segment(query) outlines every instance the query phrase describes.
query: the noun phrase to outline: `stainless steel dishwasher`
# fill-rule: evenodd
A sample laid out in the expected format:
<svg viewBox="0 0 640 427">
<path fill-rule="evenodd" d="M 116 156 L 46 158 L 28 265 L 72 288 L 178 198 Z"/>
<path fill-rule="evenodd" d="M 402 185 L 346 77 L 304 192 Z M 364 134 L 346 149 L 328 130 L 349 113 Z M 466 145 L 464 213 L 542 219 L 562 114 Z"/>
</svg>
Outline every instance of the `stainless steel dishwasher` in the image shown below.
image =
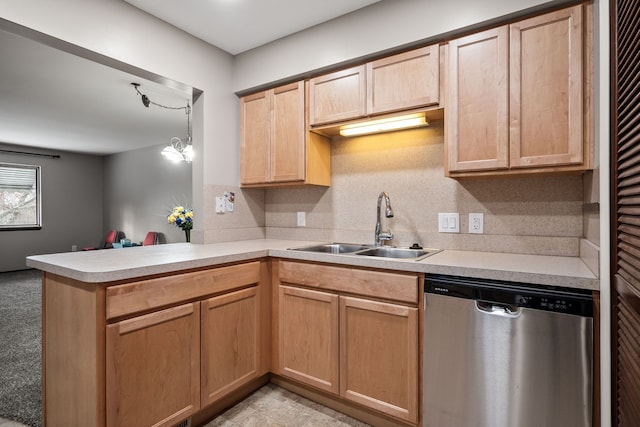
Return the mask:
<svg viewBox="0 0 640 427">
<path fill-rule="evenodd" d="M 544 288 L 533 285 L 427 274 L 425 280 L 425 297 L 423 383 L 423 427 L 583 427 L 592 425 L 592 375 L 593 303 L 590 291 L 561 288 Z"/>
</svg>

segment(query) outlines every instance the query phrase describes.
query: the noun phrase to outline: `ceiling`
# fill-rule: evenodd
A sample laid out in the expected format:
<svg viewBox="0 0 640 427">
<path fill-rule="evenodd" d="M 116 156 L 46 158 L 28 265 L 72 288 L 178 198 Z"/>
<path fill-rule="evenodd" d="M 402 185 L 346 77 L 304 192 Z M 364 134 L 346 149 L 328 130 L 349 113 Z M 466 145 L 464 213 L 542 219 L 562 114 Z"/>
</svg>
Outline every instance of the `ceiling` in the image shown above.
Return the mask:
<svg viewBox="0 0 640 427">
<path fill-rule="evenodd" d="M 139 90 L 155 102 L 172 107 L 184 107 L 192 95 L 129 74 L 4 31 L 0 31 L 0 55 L 2 62 L 0 69 L 0 142 L 16 145 L 97 155 L 106 155 L 155 145 L 168 144 L 172 136 L 183 138 L 187 136 L 187 117 L 184 110 L 170 110 L 153 106 L 145 108 L 131 83 L 136 82 L 141 83 Z"/>
<path fill-rule="evenodd" d="M 381 0 L 329 0 L 300 2 L 296 0 L 185 0 L 178 2 L 174 0 L 124 0 L 128 3 L 234 55 L 251 49 L 375 3 Z"/>
<path fill-rule="evenodd" d="M 183 107 L 191 97 L 190 93 L 161 85 L 54 48 L 24 37 L 0 30 L 0 56 L 2 63 L 0 70 L 0 143 L 14 144 L 24 147 L 45 148 L 51 151 L 66 151 L 97 155 L 106 155 L 168 143 L 172 136 L 186 137 L 187 119 L 184 110 L 169 110 L 152 105 L 146 109 L 132 86 L 133 82 L 141 83 L 140 90 L 154 102 L 171 107 Z M 309 2 L 302 7 L 298 0 L 187 0 L 180 2 L 169 0 L 124 0 L 129 3 L 178 27 L 232 54 L 236 54 L 377 2 L 380 0 L 324 0 L 320 2 Z"/>
</svg>

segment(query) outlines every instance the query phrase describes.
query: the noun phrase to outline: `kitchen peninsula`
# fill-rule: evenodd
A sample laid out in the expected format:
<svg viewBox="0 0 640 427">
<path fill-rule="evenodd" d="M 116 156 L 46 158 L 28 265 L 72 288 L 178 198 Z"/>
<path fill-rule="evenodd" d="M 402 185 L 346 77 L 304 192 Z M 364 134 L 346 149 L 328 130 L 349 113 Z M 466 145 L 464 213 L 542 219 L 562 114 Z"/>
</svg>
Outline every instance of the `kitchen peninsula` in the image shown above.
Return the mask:
<svg viewBox="0 0 640 427">
<path fill-rule="evenodd" d="M 375 425 L 417 425 L 420 421 L 419 378 L 422 336 L 418 325 L 424 311 L 422 300 L 424 273 L 452 274 L 598 291 L 598 280 L 579 258 L 445 250 L 418 261 L 303 252 L 287 250 L 315 242 L 280 240 L 253 240 L 202 245 L 184 243 L 123 249 L 28 256 L 26 265 L 43 271 L 43 370 L 45 426 L 72 425 L 120 426 L 135 425 L 173 426 L 191 417 L 196 426 L 270 380 Z M 293 370 L 285 363 L 286 355 L 301 349 L 287 344 L 287 323 L 312 319 L 318 306 L 304 303 L 326 299 L 332 307 L 340 299 L 346 317 L 354 307 L 376 315 L 370 318 L 388 328 L 384 315 L 392 313 L 403 318 L 402 331 L 413 338 L 406 341 L 406 363 L 388 367 L 408 374 L 389 397 L 373 387 L 368 394 L 359 389 L 357 393 L 326 380 L 316 370 L 316 379 Z M 328 333 L 334 345 L 356 351 L 365 344 L 348 338 L 336 322 Z M 354 372 L 345 371 L 344 355 L 324 362 L 329 373 L 340 373 L 340 380 L 353 378 Z M 303 317 L 296 317 L 294 309 L 303 308 Z M 289 303 L 286 316 L 280 312 Z"/>
</svg>

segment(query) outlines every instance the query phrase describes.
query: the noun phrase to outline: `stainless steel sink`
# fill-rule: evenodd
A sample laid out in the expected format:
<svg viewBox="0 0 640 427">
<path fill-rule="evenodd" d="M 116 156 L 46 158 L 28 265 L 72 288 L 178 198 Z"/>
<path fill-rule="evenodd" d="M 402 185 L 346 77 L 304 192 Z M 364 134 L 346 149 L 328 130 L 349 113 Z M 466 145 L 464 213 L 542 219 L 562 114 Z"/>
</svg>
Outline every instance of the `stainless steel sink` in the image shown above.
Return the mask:
<svg viewBox="0 0 640 427">
<path fill-rule="evenodd" d="M 290 250 L 304 251 L 309 252 L 323 253 L 344 254 L 352 253 L 360 251 L 371 248 L 371 245 L 358 244 L 344 243 L 326 243 L 324 244 L 320 244 L 298 248 L 290 248 Z"/>
<path fill-rule="evenodd" d="M 388 258 L 405 259 L 412 259 L 417 260 L 425 258 L 428 256 L 441 251 L 434 249 L 413 249 L 407 248 L 385 247 L 378 247 L 360 251 L 356 255 Z"/>
<path fill-rule="evenodd" d="M 388 258 L 420 260 L 441 251 L 437 249 L 421 249 L 401 248 L 385 246 L 383 247 L 376 247 L 372 245 L 347 243 L 324 243 L 314 245 L 296 248 L 290 248 L 290 250 L 319 253 L 327 253 Z"/>
</svg>

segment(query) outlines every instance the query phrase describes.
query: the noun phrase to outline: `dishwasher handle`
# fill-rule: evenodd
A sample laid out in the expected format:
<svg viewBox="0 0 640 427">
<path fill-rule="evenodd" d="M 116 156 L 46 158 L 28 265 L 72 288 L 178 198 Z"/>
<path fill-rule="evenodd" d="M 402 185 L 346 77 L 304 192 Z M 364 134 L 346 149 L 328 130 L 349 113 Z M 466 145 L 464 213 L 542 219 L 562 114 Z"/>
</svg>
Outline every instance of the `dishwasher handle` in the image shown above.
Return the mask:
<svg viewBox="0 0 640 427">
<path fill-rule="evenodd" d="M 477 300 L 475 301 L 477 309 L 487 314 L 514 318 L 519 316 L 522 308 L 514 305 L 491 302 Z"/>
</svg>

